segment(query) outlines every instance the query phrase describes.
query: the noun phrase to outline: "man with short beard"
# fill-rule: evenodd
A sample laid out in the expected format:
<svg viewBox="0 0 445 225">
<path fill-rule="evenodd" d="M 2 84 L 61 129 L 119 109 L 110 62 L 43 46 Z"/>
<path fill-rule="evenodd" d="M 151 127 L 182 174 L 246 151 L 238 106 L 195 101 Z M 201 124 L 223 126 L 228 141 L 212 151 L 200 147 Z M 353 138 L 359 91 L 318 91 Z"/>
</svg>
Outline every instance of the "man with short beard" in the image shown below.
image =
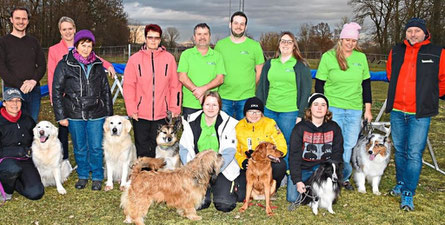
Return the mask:
<svg viewBox="0 0 445 225">
<path fill-rule="evenodd" d="M 255 89 L 260 77 L 264 59 L 262 48 L 258 42 L 247 37 L 245 34 L 247 26 L 247 16 L 242 12 L 238 11 L 231 16 L 231 20 L 229 26 L 231 30 L 231 35 L 217 42 L 215 49 L 216 51 L 220 52 L 224 60 L 225 68 L 227 73 L 225 77 L 224 82 L 219 89 L 219 93 L 222 99 L 222 110 L 239 120 L 244 117 L 243 109 L 247 99 L 255 96 Z"/>
<path fill-rule="evenodd" d="M 46 70 L 46 63 L 45 56 L 38 40 L 31 36 L 26 34 L 26 30 L 29 22 L 29 14 L 27 8 L 14 8 L 11 12 L 10 22 L 11 22 L 13 28 L 11 33 L 0 38 L 0 75 L 4 83 L 4 87 L 3 94 L 7 89 L 16 88 L 20 90 L 23 98 L 23 104 L 22 108 L 23 112 L 31 116 L 36 122 L 38 118 L 40 107 L 40 86 L 39 82 L 44 75 Z"/>
</svg>

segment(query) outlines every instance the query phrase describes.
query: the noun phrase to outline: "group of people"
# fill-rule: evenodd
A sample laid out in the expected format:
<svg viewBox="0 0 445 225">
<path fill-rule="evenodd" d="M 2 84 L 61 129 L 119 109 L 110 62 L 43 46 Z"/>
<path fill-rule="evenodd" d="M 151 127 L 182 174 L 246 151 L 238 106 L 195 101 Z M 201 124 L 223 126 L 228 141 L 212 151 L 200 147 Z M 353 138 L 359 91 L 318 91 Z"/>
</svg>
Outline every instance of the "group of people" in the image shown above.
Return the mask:
<svg viewBox="0 0 445 225">
<path fill-rule="evenodd" d="M 300 52 L 296 38 L 291 32 L 282 32 L 274 58 L 265 61 L 260 44 L 245 35 L 248 19 L 244 12 L 235 12 L 229 20 L 231 35 L 217 42 L 213 50 L 210 46 L 211 32 L 208 24 L 202 23 L 195 25 L 193 38 L 195 46 L 183 52 L 177 65 L 174 57 L 161 45 L 162 29 L 157 23 L 145 26 L 145 44 L 128 60 L 124 73 L 123 93 L 126 110 L 133 123 L 137 157 L 155 157 L 157 128 L 164 123 L 168 111 L 175 117 L 182 115 L 183 131 L 179 144 L 181 161 L 185 164 L 201 151 L 212 150 L 221 154 L 225 160 L 221 172 L 208 189 L 201 209 L 208 208 L 213 200 L 216 209 L 225 212 L 232 211 L 245 196 L 247 162 L 258 144 L 265 141 L 274 143 L 284 156 L 284 160 L 272 164 L 272 174 L 279 188 L 282 180 L 287 181 L 287 200 L 294 203 L 305 190 L 304 183 L 325 160 L 344 163 L 343 187 L 353 191 L 349 178 L 352 172 L 350 161 L 353 148 L 358 138 L 362 117 L 370 123 L 372 119 L 371 108 L 372 101 L 369 69 L 366 56 L 358 46 L 360 26 L 353 22 L 344 25 L 337 45 L 323 54 L 316 74 L 315 93 L 311 95 L 312 83 L 309 65 Z M 59 124 L 59 138 L 63 143 L 64 159 L 68 159 L 68 131 L 72 137 L 78 177 L 75 188 L 85 188 L 91 175 L 92 190 L 101 190 L 103 171 L 102 127 L 105 117 L 113 114 L 110 89 L 104 68 L 114 75 L 113 65 L 94 54 L 95 37 L 89 29 L 76 32 L 74 20 L 63 16 L 58 24 L 62 40 L 50 48 L 48 56 L 48 83 L 56 120 Z M 395 148 L 396 172 L 397 183 L 390 193 L 401 197 L 400 207 L 405 210 L 414 210 L 413 197 L 418 183 L 430 118 L 438 113 L 438 99 L 445 96 L 445 54 L 443 49 L 430 43 L 430 35 L 423 20 L 414 18 L 405 25 L 406 37 L 403 43 L 394 47 L 390 53 L 387 66 L 389 82 L 387 112 L 391 114 L 392 135 Z M 0 39 L 0 75 L 4 82 L 3 101 L 0 118 L 0 180 L 8 200 L 14 190 L 31 199 L 42 198 L 44 190 L 27 153 L 31 147 L 32 129 L 37 119 L 40 102 L 39 82 L 46 70 L 44 54 L 36 39 L 26 34 L 28 11 L 24 8 L 15 8 L 11 14 L 12 32 Z"/>
</svg>

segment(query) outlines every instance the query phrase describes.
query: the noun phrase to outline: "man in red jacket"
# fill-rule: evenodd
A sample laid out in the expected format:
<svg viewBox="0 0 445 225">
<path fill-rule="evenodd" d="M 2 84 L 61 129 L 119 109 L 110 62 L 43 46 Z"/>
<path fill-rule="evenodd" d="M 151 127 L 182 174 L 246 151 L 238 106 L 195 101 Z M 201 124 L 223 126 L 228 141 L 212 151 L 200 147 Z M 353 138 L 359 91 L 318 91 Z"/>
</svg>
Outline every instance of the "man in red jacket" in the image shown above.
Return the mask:
<svg viewBox="0 0 445 225">
<path fill-rule="evenodd" d="M 387 66 L 387 76 L 390 81 L 388 91 L 386 112 L 390 114 L 390 118 L 393 141 L 395 149 L 396 177 L 397 183 L 389 193 L 394 196 L 401 196 L 400 208 L 407 211 L 414 211 L 413 197 L 418 183 L 422 165 L 422 156 L 425 148 L 431 117 L 438 114 L 438 98 L 445 98 L 445 50 L 438 46 L 433 45 L 430 41 L 431 35 L 428 31 L 424 20 L 417 18 L 411 18 L 405 26 L 406 38 L 403 43 L 394 46 L 389 55 Z"/>
</svg>

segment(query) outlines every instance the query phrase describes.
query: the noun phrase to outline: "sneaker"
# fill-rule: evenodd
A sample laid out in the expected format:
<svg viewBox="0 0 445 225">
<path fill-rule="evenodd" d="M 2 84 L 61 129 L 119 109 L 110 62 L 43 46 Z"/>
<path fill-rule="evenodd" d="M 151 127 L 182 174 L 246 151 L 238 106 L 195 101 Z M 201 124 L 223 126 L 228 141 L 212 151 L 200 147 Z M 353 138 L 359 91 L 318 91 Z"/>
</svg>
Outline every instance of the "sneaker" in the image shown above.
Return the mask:
<svg viewBox="0 0 445 225">
<path fill-rule="evenodd" d="M 75 187 L 77 189 L 84 189 L 85 187 L 88 182 L 88 180 L 86 179 L 80 179 L 76 182 Z"/>
<path fill-rule="evenodd" d="M 101 190 L 102 185 L 102 181 L 94 181 L 93 180 L 91 189 L 95 191 L 97 191 Z"/>
<path fill-rule="evenodd" d="M 345 181 L 343 184 L 343 186 L 346 190 L 351 191 L 355 190 L 354 189 L 354 188 L 349 181 Z"/>
<path fill-rule="evenodd" d="M 401 209 L 407 211 L 412 211 L 414 210 L 413 197 L 412 193 L 408 191 L 404 191 L 401 197 L 401 201 L 400 206 Z"/>
<path fill-rule="evenodd" d="M 403 193 L 401 193 L 401 189 L 404 183 L 400 181 L 396 184 L 398 185 L 393 186 L 395 187 L 389 191 L 389 194 L 392 196 L 399 196 Z"/>
<path fill-rule="evenodd" d="M 5 200 L 1 194 L 0 195 L 0 202 L 8 201 L 12 199 L 12 194 L 5 193 L 5 198 L 6 198 Z"/>
</svg>

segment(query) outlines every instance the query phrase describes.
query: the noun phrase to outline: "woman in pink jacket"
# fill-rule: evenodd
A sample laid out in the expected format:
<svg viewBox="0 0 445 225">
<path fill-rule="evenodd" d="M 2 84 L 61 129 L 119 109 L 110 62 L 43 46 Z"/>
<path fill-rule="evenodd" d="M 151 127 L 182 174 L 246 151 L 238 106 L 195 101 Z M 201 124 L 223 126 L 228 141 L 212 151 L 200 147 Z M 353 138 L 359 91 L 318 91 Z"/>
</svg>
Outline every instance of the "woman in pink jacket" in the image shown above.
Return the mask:
<svg viewBox="0 0 445 225">
<path fill-rule="evenodd" d="M 49 48 L 47 66 L 48 80 L 48 84 L 50 99 L 52 104 L 52 85 L 54 76 L 54 72 L 57 65 L 64 55 L 68 54 L 69 50 L 74 49 L 74 35 L 76 32 L 76 28 L 74 20 L 68 17 L 64 16 L 59 19 L 58 26 L 61 37 L 62 38 L 60 42 L 54 45 Z M 63 159 L 68 159 L 68 128 L 65 126 L 59 126 L 59 130 L 58 137 L 62 144 L 64 152 Z M 103 63 L 103 65 L 112 75 L 114 78 L 115 72 L 113 65 L 104 59 L 100 58 Z"/>
<path fill-rule="evenodd" d="M 167 111 L 171 111 L 174 118 L 181 113 L 182 86 L 178 79 L 177 71 L 177 65 L 174 56 L 166 51 L 165 47 L 160 45 L 162 34 L 162 30 L 159 25 L 154 24 L 150 24 L 145 27 L 145 44 L 138 52 L 131 56 L 126 66 L 124 73 L 124 81 L 123 85 L 124 99 L 128 116 L 133 119 L 134 135 L 136 148 L 138 157 L 146 156 L 155 158 L 156 139 L 158 127 L 166 123 Z"/>
</svg>

